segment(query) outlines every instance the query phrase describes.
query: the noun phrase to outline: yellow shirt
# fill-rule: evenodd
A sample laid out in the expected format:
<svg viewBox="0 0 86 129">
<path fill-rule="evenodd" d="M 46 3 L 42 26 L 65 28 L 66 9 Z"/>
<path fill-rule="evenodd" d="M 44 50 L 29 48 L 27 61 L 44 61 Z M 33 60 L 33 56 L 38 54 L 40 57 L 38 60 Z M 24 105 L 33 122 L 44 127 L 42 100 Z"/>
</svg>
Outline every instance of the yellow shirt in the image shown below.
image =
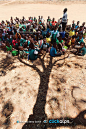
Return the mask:
<svg viewBox="0 0 86 129">
<path fill-rule="evenodd" d="M 19 26 L 19 24 L 16 24 L 17 29 Z"/>
<path fill-rule="evenodd" d="M 34 30 L 33 28 L 33 32 L 36 32 L 35 28 Z"/>
<path fill-rule="evenodd" d="M 51 38 L 46 38 L 46 42 L 49 43 L 51 42 Z"/>
<path fill-rule="evenodd" d="M 75 35 L 75 32 L 74 31 L 70 31 L 69 34 L 69 36 L 71 36 Z"/>
<path fill-rule="evenodd" d="M 71 45 L 71 39 L 68 44 L 69 45 Z"/>
</svg>

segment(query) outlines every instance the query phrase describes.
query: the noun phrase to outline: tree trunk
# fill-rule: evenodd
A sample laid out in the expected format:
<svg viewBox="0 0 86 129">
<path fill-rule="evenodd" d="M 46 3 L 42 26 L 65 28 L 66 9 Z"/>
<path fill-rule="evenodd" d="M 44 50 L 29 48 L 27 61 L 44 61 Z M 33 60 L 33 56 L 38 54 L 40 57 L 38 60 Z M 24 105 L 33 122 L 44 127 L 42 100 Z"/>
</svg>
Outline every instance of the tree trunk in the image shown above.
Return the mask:
<svg viewBox="0 0 86 129">
<path fill-rule="evenodd" d="M 41 121 L 41 123 L 36 123 L 30 124 L 32 123 L 26 123 L 23 127 L 22 129 L 31 129 L 29 128 L 38 129 L 43 129 L 45 125 L 43 125 L 43 120 L 46 120 L 47 118 L 47 114 L 46 116 L 45 111 L 46 97 L 48 88 L 49 78 L 49 74 L 46 73 L 48 72 L 43 72 L 41 76 L 40 77 L 40 83 L 38 93 L 36 102 L 33 109 L 33 114 L 29 116 L 28 121 Z"/>
</svg>

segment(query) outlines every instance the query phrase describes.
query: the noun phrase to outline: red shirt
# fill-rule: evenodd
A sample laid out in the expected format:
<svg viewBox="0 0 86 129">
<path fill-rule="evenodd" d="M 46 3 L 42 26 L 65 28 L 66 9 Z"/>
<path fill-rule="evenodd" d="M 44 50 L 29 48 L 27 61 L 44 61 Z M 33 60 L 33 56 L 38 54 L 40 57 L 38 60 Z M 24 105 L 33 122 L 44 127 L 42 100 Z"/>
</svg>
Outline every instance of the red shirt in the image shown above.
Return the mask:
<svg viewBox="0 0 86 129">
<path fill-rule="evenodd" d="M 16 45 L 16 40 L 12 40 L 13 47 L 14 46 Z"/>
<path fill-rule="evenodd" d="M 52 21 L 52 25 L 56 26 L 55 25 L 55 23 L 58 23 L 56 21 Z"/>
</svg>

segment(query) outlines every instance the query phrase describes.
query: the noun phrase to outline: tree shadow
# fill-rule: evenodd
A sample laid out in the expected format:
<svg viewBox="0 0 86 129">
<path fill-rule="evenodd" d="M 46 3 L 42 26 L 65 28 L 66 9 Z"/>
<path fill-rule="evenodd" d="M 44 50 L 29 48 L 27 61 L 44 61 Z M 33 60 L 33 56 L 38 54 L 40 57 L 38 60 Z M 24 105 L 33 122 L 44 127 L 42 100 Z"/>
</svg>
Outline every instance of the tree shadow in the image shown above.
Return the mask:
<svg viewBox="0 0 86 129">
<path fill-rule="evenodd" d="M 18 58 L 20 62 L 32 68 L 37 71 L 40 77 L 40 81 L 38 93 L 36 102 L 33 109 L 33 114 L 30 115 L 27 121 L 22 128 L 23 129 L 32 129 L 30 128 L 37 129 L 47 129 L 49 127 L 53 127 L 51 126 L 55 127 L 60 126 L 59 124 L 49 124 L 49 121 L 47 124 L 42 121 L 47 120 L 48 120 L 47 116 L 45 112 L 45 109 L 46 99 L 48 87 L 50 74 L 51 74 L 51 69 L 52 71 L 53 66 L 55 66 L 56 62 L 60 61 L 61 60 L 63 60 L 63 63 L 62 64 L 58 64 L 58 67 L 62 67 L 64 65 L 66 57 L 67 59 L 68 57 L 69 56 L 65 57 L 64 55 L 64 58 L 60 58 L 59 60 L 56 60 L 53 62 L 53 59 L 50 55 L 50 60 L 48 65 L 47 66 L 46 68 L 44 64 L 44 59 L 46 54 L 45 53 L 41 59 L 41 56 L 39 56 L 39 58 L 41 62 L 43 68 L 43 72 L 40 71 L 39 68 L 37 68 L 35 64 L 29 65 L 31 64 L 28 64 L 25 62 L 19 57 Z M 76 122 L 77 124 L 81 124 L 78 120 L 78 116 L 81 118 L 83 114 L 86 113 L 84 110 L 84 113 L 82 112 L 74 119 L 73 118 L 74 124 L 72 121 L 73 126 Z M 63 83 L 66 81 L 63 79 L 59 78 L 62 83 Z M 63 123 L 63 126 L 71 126 L 71 124 L 66 125 L 66 124 L 64 125 Z M 36 121 L 40 121 L 43 123 L 39 123 L 41 124 L 35 122 Z M 82 124 L 85 125 L 86 125 L 84 121 L 84 118 Z M 34 121 L 35 123 L 29 123 L 30 121 Z M 70 120 L 72 119 L 71 117 Z M 65 117 L 64 119 L 66 119 Z M 62 123 L 61 125 L 62 126 Z"/>
<path fill-rule="evenodd" d="M 5 76 L 6 75 L 6 71 L 9 70 L 10 71 L 16 68 L 16 66 L 13 66 L 13 64 L 15 60 L 17 57 L 13 57 L 11 58 L 5 57 L 7 58 L 3 58 L 0 62 L 0 70 L 1 68 L 0 72 L 0 76 Z"/>
<path fill-rule="evenodd" d="M 2 120 L 4 117 L 4 121 L 0 123 L 2 123 L 2 126 L 6 127 L 4 128 L 7 129 L 10 127 L 11 123 L 10 117 L 14 109 L 14 108 L 11 102 L 9 100 L 8 102 L 4 104 L 2 111 Z"/>
<path fill-rule="evenodd" d="M 48 127 L 52 128 L 53 126 L 54 128 L 60 126 L 68 127 L 66 126 L 74 127 L 78 125 L 82 125 L 86 126 L 86 119 L 84 117 L 85 113 L 86 115 L 86 110 L 82 111 L 79 113 L 79 116 L 78 114 L 76 118 L 71 118 L 65 117 L 64 120 L 69 120 L 69 123 L 50 123 L 49 121 L 53 119 L 52 118 L 48 120 L 48 121 L 47 128 Z M 62 116 L 61 118 L 56 118 L 53 120 L 58 120 L 56 119 L 60 120 L 58 121 L 63 120 Z"/>
</svg>

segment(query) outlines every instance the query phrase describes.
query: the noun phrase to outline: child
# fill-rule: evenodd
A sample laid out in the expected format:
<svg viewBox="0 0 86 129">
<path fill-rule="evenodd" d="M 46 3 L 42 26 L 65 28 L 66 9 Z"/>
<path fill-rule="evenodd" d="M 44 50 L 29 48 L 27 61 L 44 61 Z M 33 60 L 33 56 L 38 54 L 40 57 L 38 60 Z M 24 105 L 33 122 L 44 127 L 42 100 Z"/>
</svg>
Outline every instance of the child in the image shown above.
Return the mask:
<svg viewBox="0 0 86 129">
<path fill-rule="evenodd" d="M 81 48 L 79 50 L 79 55 L 84 56 L 86 53 L 85 43 L 81 42 L 81 46 L 80 44 Z"/>
<path fill-rule="evenodd" d="M 73 27 L 72 27 L 69 33 L 69 36 L 73 37 L 71 36 L 75 35 L 75 32 Z"/>
<path fill-rule="evenodd" d="M 61 31 L 63 32 L 60 32 L 60 34 L 62 37 L 63 40 L 65 37 L 66 32 L 65 31 Z"/>
<path fill-rule="evenodd" d="M 82 35 L 80 34 L 78 38 L 76 40 L 76 45 L 80 45 L 82 41 L 83 42 L 84 42 L 83 39 Z"/>
<path fill-rule="evenodd" d="M 71 41 L 72 48 L 74 48 L 75 44 L 75 39 L 76 41 L 75 36 L 72 36 Z"/>
<path fill-rule="evenodd" d="M 55 18 L 53 18 L 52 23 L 53 26 L 55 26 L 57 22 L 56 23 Z"/>
<path fill-rule="evenodd" d="M 57 40 L 56 42 L 58 47 L 59 51 L 62 50 L 63 43 L 62 36 L 60 35 Z"/>
<path fill-rule="evenodd" d="M 50 16 L 48 16 L 47 22 L 51 21 Z"/>
<path fill-rule="evenodd" d="M 71 37 L 69 36 L 68 35 L 68 39 L 66 43 L 65 44 L 69 49 L 71 45 Z"/>
<path fill-rule="evenodd" d="M 51 42 L 50 33 L 47 33 L 46 36 L 46 42 L 51 45 Z"/>
<path fill-rule="evenodd" d="M 85 43 L 81 42 L 80 47 L 77 51 L 77 52 L 74 53 L 80 56 L 84 56 L 86 53 Z"/>
<path fill-rule="evenodd" d="M 76 27 L 75 25 L 75 29 L 78 29 L 79 28 L 79 24 L 80 22 L 78 20 Z"/>
<path fill-rule="evenodd" d="M 83 38 L 86 39 L 86 29 L 83 35 Z"/>
<path fill-rule="evenodd" d="M 10 42 L 6 42 L 6 48 L 7 52 L 10 51 L 12 51 L 12 46 L 8 43 Z"/>
<path fill-rule="evenodd" d="M 73 22 L 72 27 L 75 28 L 75 21 L 73 19 Z"/>
<path fill-rule="evenodd" d="M 56 42 L 58 37 L 59 37 L 59 33 L 57 29 L 57 26 L 55 26 L 53 31 L 51 33 L 51 42 L 53 45 L 53 42 Z"/>
<path fill-rule="evenodd" d="M 40 40 L 39 38 L 38 42 L 40 48 L 43 43 L 43 37 L 44 36 L 40 35 Z"/>
<path fill-rule="evenodd" d="M 29 48 L 29 59 L 32 60 L 36 60 L 37 59 L 39 50 L 37 48 L 36 50 L 33 43 L 30 43 Z"/>
<path fill-rule="evenodd" d="M 54 41 L 53 46 L 50 50 L 50 56 L 54 57 L 59 56 L 63 55 L 62 54 L 61 52 L 59 53 L 58 54 L 56 50 L 57 46 L 57 45 Z"/>
<path fill-rule="evenodd" d="M 14 35 L 13 37 L 12 44 L 12 45 L 15 49 L 16 42 L 16 39 Z"/>
<path fill-rule="evenodd" d="M 41 46 L 41 50 L 46 50 L 47 53 L 49 48 L 50 47 L 48 43 L 46 43 L 46 38 L 45 40 L 44 38 L 43 43 Z"/>
</svg>

